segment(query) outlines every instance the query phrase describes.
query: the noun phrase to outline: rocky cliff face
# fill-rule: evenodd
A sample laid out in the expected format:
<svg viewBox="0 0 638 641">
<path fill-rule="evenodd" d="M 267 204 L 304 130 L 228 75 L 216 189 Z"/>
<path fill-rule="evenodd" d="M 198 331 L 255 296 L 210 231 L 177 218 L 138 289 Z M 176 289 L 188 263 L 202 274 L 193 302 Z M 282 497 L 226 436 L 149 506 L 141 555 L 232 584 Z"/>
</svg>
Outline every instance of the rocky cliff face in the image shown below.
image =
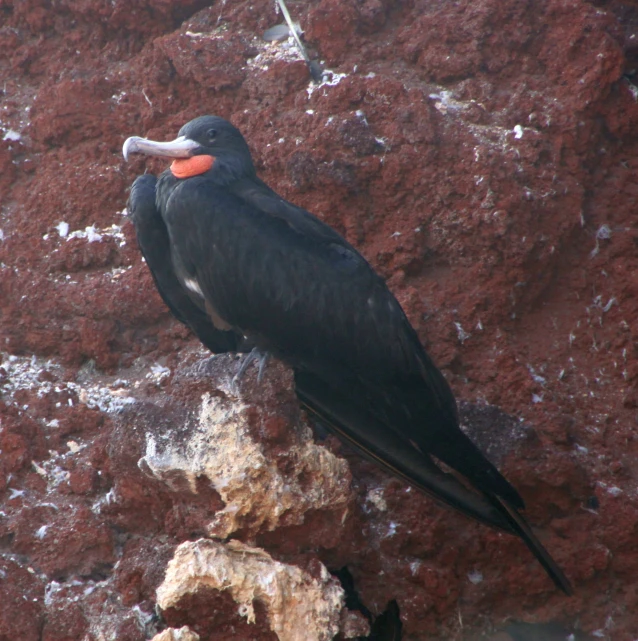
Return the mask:
<svg viewBox="0 0 638 641">
<path fill-rule="evenodd" d="M 320 86 L 310 84 L 306 66 L 288 43 L 265 43 L 263 30 L 281 21 L 272 3 L 184 1 L 0 0 L 0 640 L 163 639 L 241 640 L 351 638 L 368 635 L 369 624 L 396 600 L 406 639 L 466 639 L 597 638 L 627 641 L 638 637 L 638 443 L 638 272 L 636 212 L 638 7 L 631 1 L 315 0 L 290 4 L 313 54 L 331 71 Z M 467 409 L 467 426 L 522 493 L 529 507 L 526 514 L 577 588 L 572 600 L 559 595 L 520 542 L 470 522 L 387 477 L 330 437 L 313 441 L 283 366 L 270 365 L 263 385 L 250 372 L 238 397 L 227 385 L 238 364 L 232 355 L 210 360 L 191 335 L 170 317 L 154 289 L 123 210 L 133 176 L 163 164 L 139 158 L 125 166 L 119 150 L 129 134 L 171 139 L 183 122 L 208 112 L 224 116 L 244 131 L 262 178 L 287 198 L 304 206 L 343 233 L 387 279 L 423 340 Z"/>
</svg>

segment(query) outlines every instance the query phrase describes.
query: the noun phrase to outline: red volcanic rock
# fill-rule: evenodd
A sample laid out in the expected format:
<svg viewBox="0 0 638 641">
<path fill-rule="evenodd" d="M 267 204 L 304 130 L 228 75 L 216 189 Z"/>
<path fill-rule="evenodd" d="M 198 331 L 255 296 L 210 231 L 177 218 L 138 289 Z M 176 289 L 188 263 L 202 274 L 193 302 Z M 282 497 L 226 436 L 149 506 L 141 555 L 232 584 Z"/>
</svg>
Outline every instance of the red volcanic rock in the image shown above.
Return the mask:
<svg viewBox="0 0 638 641">
<path fill-rule="evenodd" d="M 36 575 L 34 569 L 10 558 L 3 557 L 0 561 L 0 600 L 2 604 L 0 612 L 0 639 L 20 639 L 26 641 L 35 641 L 39 639 L 43 618 L 44 592 L 45 582 Z"/>
<path fill-rule="evenodd" d="M 636 458 L 638 298 L 635 218 L 638 13 L 631 2 L 464 0 L 460 2 L 321 0 L 289 6 L 304 31 L 311 55 L 328 67 L 323 84 L 310 86 L 305 64 L 290 43 L 265 44 L 261 32 L 282 20 L 271 3 L 148 0 L 126 2 L 0 2 L 0 568 L 0 639 L 144 639 L 164 630 L 165 638 L 275 638 L 270 600 L 255 600 L 255 624 L 248 623 L 232 593 L 208 587 L 181 596 L 159 619 L 153 615 L 159 587 L 181 543 L 228 535 L 310 580 L 347 568 L 346 609 L 328 611 L 329 623 L 361 635 L 366 615 L 389 636 L 396 600 L 404 639 L 502 639 L 545 634 L 633 641 L 638 635 Z M 209 362 L 186 330 L 169 317 L 137 249 L 132 226 L 122 214 L 134 175 L 164 169 L 162 161 L 137 158 L 125 165 L 120 149 L 129 134 L 171 139 L 188 118 L 212 112 L 232 120 L 245 133 L 262 179 L 346 235 L 386 279 L 463 404 L 464 426 L 525 496 L 529 521 L 575 585 L 575 598 L 559 595 L 522 544 L 439 507 L 317 430 L 314 443 L 290 387 L 290 371 L 271 363 L 263 386 L 256 386 L 251 368 L 239 400 L 226 387 L 238 364 L 229 356 Z M 235 418 L 234 483 L 227 486 L 220 472 L 229 443 L 214 428 L 214 417 Z"/>
</svg>

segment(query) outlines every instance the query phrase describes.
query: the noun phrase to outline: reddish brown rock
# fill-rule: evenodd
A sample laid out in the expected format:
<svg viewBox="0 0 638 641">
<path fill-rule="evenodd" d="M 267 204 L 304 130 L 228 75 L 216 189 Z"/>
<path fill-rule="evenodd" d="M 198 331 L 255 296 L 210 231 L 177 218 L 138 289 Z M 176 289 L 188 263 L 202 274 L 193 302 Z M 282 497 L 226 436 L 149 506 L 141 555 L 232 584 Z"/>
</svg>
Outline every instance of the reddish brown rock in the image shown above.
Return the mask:
<svg viewBox="0 0 638 641">
<path fill-rule="evenodd" d="M 0 639 L 149 639 L 165 625 L 151 617 L 167 564 L 180 543 L 206 536 L 211 522 L 228 506 L 203 474 L 190 486 L 176 470 L 158 478 L 139 468 L 151 423 L 156 438 L 180 430 L 201 411 L 202 394 L 220 394 L 214 378 L 194 365 L 206 356 L 164 308 L 136 248 L 131 226 L 122 215 L 128 186 L 137 172 L 162 170 L 161 161 L 124 163 L 119 149 L 129 134 L 171 138 L 188 118 L 210 112 L 229 118 L 245 132 L 261 176 L 281 193 L 333 225 L 362 251 L 389 283 L 460 399 L 488 403 L 521 420 L 520 426 L 499 414 L 467 415 L 468 428 L 523 494 L 530 520 L 575 585 L 575 598 L 558 595 L 520 542 L 487 530 L 431 503 L 348 451 L 332 437 L 318 443 L 349 462 L 353 482 L 347 511 L 305 507 L 271 520 L 248 510 L 236 537 L 262 548 L 277 561 L 312 573 L 312 567 L 349 568 L 360 603 L 376 616 L 397 600 L 405 639 L 470 639 L 523 634 L 503 624 L 511 620 L 537 624 L 536 634 L 549 630 L 626 641 L 637 638 L 638 507 L 635 496 L 638 300 L 635 216 L 637 161 L 634 131 L 638 110 L 635 70 L 638 15 L 632 3 L 573 0 L 448 2 L 324 0 L 290 7 L 315 55 L 332 71 L 329 83 L 309 88 L 305 65 L 287 44 L 265 44 L 258 36 L 280 20 L 272 3 L 139 2 L 64 1 L 0 2 L 0 352 Z M 283 368 L 273 367 L 264 390 L 247 388 L 250 437 L 284 479 L 300 470 L 291 449 L 303 426 Z M 219 633 L 274 639 L 265 611 L 257 604 L 255 626 L 245 623 L 228 593 L 199 594 L 169 625 L 190 624 L 202 640 Z M 236 365 L 230 358 L 219 362 L 228 377 Z M 350 475 L 335 480 L 347 488 Z"/>
<path fill-rule="evenodd" d="M 44 610 L 44 581 L 36 575 L 34 569 L 19 562 L 5 557 L 0 560 L 0 601 L 2 605 L 0 611 L 0 639 L 23 639 L 27 641 L 34 641 L 40 638 L 40 630 L 43 622 Z"/>
</svg>

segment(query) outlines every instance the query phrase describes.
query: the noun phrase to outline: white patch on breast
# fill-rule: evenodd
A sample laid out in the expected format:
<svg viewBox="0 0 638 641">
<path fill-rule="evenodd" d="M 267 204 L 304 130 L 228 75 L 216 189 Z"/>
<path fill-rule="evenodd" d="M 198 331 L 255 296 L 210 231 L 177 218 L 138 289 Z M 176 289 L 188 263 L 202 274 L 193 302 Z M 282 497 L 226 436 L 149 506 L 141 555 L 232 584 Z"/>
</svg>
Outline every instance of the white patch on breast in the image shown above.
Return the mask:
<svg viewBox="0 0 638 641">
<path fill-rule="evenodd" d="M 203 292 L 197 280 L 190 278 L 185 278 L 184 281 L 185 286 L 193 292 L 204 298 Z"/>
</svg>

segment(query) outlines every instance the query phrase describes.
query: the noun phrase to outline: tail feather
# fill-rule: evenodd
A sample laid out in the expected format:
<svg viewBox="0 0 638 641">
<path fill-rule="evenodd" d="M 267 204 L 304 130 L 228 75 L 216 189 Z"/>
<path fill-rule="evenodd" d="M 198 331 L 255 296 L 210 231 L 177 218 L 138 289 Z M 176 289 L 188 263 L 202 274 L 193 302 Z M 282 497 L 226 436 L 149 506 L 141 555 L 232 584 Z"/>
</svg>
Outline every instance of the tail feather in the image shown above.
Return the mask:
<svg viewBox="0 0 638 641">
<path fill-rule="evenodd" d="M 440 434 L 437 441 L 431 443 L 430 451 L 436 457 L 454 469 L 461 470 L 464 476 L 482 490 L 496 494 L 509 504 L 520 510 L 525 509 L 525 505 L 520 495 L 517 491 L 469 438 L 461 431 L 455 428 L 452 441 L 448 434 Z"/>
<path fill-rule="evenodd" d="M 517 511 L 517 510 L 495 495 L 486 495 L 486 497 L 509 523 L 514 533 L 520 537 L 537 560 L 542 566 L 558 588 L 562 590 L 566 595 L 573 596 L 573 589 L 569 581 L 551 556 L 532 531 L 525 519 Z"/>
<path fill-rule="evenodd" d="M 382 423 L 355 406 L 318 378 L 305 372 L 295 371 L 296 392 L 302 404 L 323 422 L 342 439 L 378 465 L 417 488 L 438 502 L 442 502 L 476 520 L 496 529 L 513 534 L 515 530 L 497 508 L 481 494 L 470 490 L 455 477 L 442 471 L 425 455 L 406 441 L 399 439 L 396 433 L 390 430 Z"/>
<path fill-rule="evenodd" d="M 524 518 L 511 503 L 491 491 L 475 492 L 469 489 L 454 476 L 442 471 L 432 460 L 368 412 L 355 405 L 320 378 L 310 373 L 295 370 L 295 390 L 303 405 L 314 414 L 342 439 L 378 465 L 437 500 L 488 526 L 520 537 L 556 585 L 567 595 L 574 594 L 571 585 L 556 563 L 534 534 Z"/>
</svg>

